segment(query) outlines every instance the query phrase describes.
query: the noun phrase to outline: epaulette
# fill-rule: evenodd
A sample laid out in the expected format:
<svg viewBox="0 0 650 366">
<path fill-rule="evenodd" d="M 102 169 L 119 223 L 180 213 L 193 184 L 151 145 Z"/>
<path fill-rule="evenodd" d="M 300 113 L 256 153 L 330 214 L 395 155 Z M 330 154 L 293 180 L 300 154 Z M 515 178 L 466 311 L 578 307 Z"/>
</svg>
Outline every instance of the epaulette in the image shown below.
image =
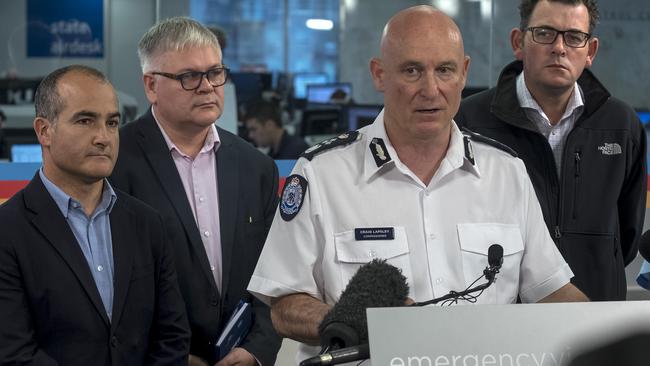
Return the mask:
<svg viewBox="0 0 650 366">
<path fill-rule="evenodd" d="M 337 136 L 323 141 L 309 148 L 302 153 L 301 156 L 311 161 L 315 156 L 323 152 L 331 149 L 335 147 L 343 146 L 348 145 L 357 140 L 360 136 L 358 131 L 350 131 Z"/>
<path fill-rule="evenodd" d="M 472 131 L 466 128 L 467 127 L 462 127 L 461 130 L 464 136 L 472 140 L 484 143 L 497 148 L 504 151 L 508 153 L 514 157 L 518 157 L 518 155 L 513 149 L 506 145 L 500 142 Z"/>
</svg>

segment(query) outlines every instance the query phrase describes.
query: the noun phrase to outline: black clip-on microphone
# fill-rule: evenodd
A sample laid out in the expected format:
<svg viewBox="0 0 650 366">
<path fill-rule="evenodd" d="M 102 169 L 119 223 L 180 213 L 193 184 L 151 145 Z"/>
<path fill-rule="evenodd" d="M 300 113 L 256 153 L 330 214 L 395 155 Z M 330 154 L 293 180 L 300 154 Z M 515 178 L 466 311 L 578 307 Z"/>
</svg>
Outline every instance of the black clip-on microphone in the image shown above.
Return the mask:
<svg viewBox="0 0 650 366">
<path fill-rule="evenodd" d="M 424 306 L 438 303 L 439 302 L 452 299 L 457 299 L 478 291 L 484 290 L 494 283 L 496 279 L 496 274 L 498 274 L 503 262 L 503 247 L 498 244 L 492 244 L 488 249 L 488 266 L 484 269 L 483 273 L 488 282 L 482 284 L 459 292 L 453 291 L 441 297 L 422 302 L 415 302 L 410 306 Z"/>
</svg>

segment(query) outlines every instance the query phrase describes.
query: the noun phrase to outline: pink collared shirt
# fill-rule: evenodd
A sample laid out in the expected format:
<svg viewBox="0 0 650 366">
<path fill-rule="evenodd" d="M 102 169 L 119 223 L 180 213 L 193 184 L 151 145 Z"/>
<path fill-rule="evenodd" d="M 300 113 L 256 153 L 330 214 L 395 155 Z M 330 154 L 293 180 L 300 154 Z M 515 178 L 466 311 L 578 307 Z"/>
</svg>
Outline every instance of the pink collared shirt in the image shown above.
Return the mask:
<svg viewBox="0 0 650 366">
<path fill-rule="evenodd" d="M 152 113 L 162 133 L 181 179 L 187 198 L 192 210 L 206 253 L 216 285 L 221 291 L 222 279 L 222 253 L 221 244 L 216 156 L 215 154 L 220 145 L 220 141 L 217 129 L 213 124 L 209 130 L 202 148 L 194 159 L 181 151 L 170 138 L 157 120 L 152 108 Z"/>
</svg>

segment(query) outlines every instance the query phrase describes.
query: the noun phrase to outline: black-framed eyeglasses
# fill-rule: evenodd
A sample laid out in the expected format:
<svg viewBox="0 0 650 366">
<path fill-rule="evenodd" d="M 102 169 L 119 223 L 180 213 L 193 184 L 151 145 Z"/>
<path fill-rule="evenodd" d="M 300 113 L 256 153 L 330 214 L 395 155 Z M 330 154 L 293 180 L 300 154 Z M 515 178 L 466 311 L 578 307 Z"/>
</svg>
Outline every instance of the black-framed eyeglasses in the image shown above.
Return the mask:
<svg viewBox="0 0 650 366">
<path fill-rule="evenodd" d="M 592 35 L 584 32 L 573 30 L 562 31 L 548 27 L 527 27 L 525 31 L 531 31 L 533 39 L 536 43 L 545 44 L 550 44 L 554 43 L 558 35 L 561 34 L 565 45 L 574 48 L 581 48 L 585 46 Z"/>
<path fill-rule="evenodd" d="M 228 79 L 229 71 L 228 67 L 217 67 L 204 72 L 196 71 L 192 71 L 176 74 L 161 72 L 153 72 L 150 74 L 163 76 L 172 79 L 180 81 L 182 88 L 188 91 L 193 91 L 199 88 L 204 77 L 205 77 L 212 87 L 218 87 L 224 85 Z"/>
</svg>

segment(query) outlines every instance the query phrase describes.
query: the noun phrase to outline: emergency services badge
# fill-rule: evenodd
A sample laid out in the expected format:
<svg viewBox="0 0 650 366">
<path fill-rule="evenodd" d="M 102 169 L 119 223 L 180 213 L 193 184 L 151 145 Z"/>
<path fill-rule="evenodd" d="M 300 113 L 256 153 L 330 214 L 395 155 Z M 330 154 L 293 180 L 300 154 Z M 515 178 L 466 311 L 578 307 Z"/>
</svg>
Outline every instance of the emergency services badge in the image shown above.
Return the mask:
<svg viewBox="0 0 650 366">
<path fill-rule="evenodd" d="M 297 214 L 301 208 L 307 189 L 308 184 L 305 178 L 299 175 L 292 175 L 286 178 L 286 182 L 281 195 L 280 212 L 282 219 L 286 221 L 292 220 Z"/>
</svg>

